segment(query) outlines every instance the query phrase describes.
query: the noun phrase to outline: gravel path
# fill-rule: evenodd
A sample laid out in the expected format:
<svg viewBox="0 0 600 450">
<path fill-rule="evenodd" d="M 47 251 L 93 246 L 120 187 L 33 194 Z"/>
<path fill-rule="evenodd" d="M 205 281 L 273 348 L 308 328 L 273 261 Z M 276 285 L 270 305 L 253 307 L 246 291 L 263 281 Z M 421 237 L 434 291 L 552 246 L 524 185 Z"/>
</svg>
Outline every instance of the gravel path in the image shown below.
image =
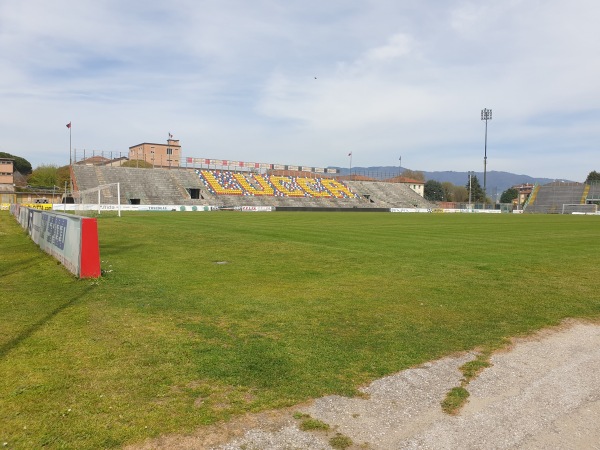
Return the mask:
<svg viewBox="0 0 600 450">
<path fill-rule="evenodd" d="M 331 449 L 329 439 L 339 433 L 350 438 L 354 444 L 348 449 L 584 449 L 600 449 L 600 325 L 572 322 L 567 326 L 541 332 L 530 338 L 516 341 L 509 351 L 497 353 L 492 358 L 492 365 L 466 387 L 470 393 L 469 402 L 457 416 L 448 416 L 441 411 L 440 403 L 448 390 L 460 384 L 461 374 L 457 368 L 475 356 L 469 354 L 446 358 L 378 380 L 361 390 L 366 394 L 364 398 L 324 397 L 309 404 L 278 413 L 274 412 L 255 416 L 252 423 L 246 418 L 233 425 L 226 443 L 218 444 L 219 438 L 210 443 L 205 439 L 206 429 L 193 436 L 172 436 L 153 441 L 143 448 L 213 449 L 224 450 L 300 450 Z M 292 418 L 292 411 L 301 411 L 330 425 L 332 430 L 328 432 L 303 432 L 298 429 L 299 421 Z"/>
</svg>

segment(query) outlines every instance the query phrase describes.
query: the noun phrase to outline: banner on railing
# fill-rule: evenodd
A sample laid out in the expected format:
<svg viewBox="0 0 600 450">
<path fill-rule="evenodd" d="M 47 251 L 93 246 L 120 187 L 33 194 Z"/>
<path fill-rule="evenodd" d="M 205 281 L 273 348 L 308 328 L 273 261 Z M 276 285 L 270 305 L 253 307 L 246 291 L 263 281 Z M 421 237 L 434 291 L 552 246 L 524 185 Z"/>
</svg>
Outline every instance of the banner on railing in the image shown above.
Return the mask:
<svg viewBox="0 0 600 450">
<path fill-rule="evenodd" d="M 307 166 L 289 165 L 269 163 L 264 163 L 228 160 L 205 158 L 186 157 L 185 160 L 186 166 L 191 166 L 195 168 L 217 168 L 222 169 L 226 168 L 235 170 L 239 169 L 244 170 L 252 169 L 275 170 L 301 171 L 315 173 L 322 173 L 335 174 L 339 173 L 339 169 Z"/>
<path fill-rule="evenodd" d="M 11 205 L 11 212 L 37 245 L 43 250 L 55 258 L 71 272 L 80 278 L 97 278 L 101 275 L 97 220 L 93 218 L 85 218 L 68 214 L 45 211 L 16 205 Z"/>
<path fill-rule="evenodd" d="M 198 212 L 203 212 L 217 210 L 219 207 L 212 205 L 133 205 L 127 204 L 120 206 L 121 211 L 125 212 L 132 211 L 165 211 Z M 101 205 L 95 204 L 56 204 L 52 205 L 55 211 L 94 212 L 101 214 L 105 212 L 117 212 L 117 205 L 107 204 L 99 204 Z"/>
</svg>

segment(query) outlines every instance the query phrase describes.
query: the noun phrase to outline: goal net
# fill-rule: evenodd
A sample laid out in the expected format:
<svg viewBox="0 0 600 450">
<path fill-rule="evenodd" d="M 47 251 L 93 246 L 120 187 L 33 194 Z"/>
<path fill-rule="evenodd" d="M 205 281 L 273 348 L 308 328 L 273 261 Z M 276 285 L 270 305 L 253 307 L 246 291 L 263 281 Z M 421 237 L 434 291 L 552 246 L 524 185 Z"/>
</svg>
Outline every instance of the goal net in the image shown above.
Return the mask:
<svg viewBox="0 0 600 450">
<path fill-rule="evenodd" d="M 119 217 L 121 214 L 120 183 L 111 183 L 102 185 L 82 191 L 74 192 L 73 196 L 75 204 L 75 213 L 81 215 L 89 216 L 107 211 L 117 211 Z"/>
<path fill-rule="evenodd" d="M 562 214 L 597 214 L 597 204 L 562 204 Z"/>
</svg>

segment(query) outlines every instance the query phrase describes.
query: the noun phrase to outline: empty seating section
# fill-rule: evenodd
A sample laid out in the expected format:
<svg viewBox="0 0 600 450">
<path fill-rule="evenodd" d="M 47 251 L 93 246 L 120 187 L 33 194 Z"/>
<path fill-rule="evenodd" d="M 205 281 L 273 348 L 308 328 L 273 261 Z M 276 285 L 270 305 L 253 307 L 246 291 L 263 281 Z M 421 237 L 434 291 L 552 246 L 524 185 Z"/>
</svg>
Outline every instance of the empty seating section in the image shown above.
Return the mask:
<svg viewBox="0 0 600 450">
<path fill-rule="evenodd" d="M 373 207 L 424 208 L 430 209 L 434 207 L 433 205 L 405 184 L 401 183 L 393 183 L 374 181 L 349 181 L 347 183 L 351 189 L 362 197 L 367 199 L 371 203 Z"/>
<path fill-rule="evenodd" d="M 274 189 L 272 185 L 266 180 L 262 178 L 257 178 L 247 179 L 245 174 L 239 173 L 234 173 L 233 175 L 240 184 L 242 188 L 252 196 L 274 196 Z"/>
<path fill-rule="evenodd" d="M 310 178 L 287 176 L 273 176 L 249 173 L 234 173 L 229 171 L 209 170 L 196 170 L 209 192 L 218 195 L 267 196 L 300 198 L 301 197 L 312 198 L 354 199 L 358 197 L 344 184 L 334 179 L 320 178 Z"/>
<path fill-rule="evenodd" d="M 586 195 L 586 201 L 597 203 L 600 201 L 600 182 L 593 182 L 592 184 L 588 185 L 588 189 Z"/>
<path fill-rule="evenodd" d="M 191 171 L 170 169 L 147 169 L 101 166 L 94 166 L 74 165 L 73 170 L 77 190 L 82 191 L 102 185 L 112 183 L 120 183 L 121 203 L 126 204 L 136 201 L 143 205 L 164 204 L 210 204 L 204 200 L 191 200 L 189 193 L 186 189 L 194 188 L 206 192 L 205 188 L 196 175 Z M 112 199 L 115 204 L 117 199 Z"/>
<path fill-rule="evenodd" d="M 432 207 L 430 203 L 406 186 L 398 183 L 349 181 L 342 182 L 335 179 L 255 174 L 251 173 L 213 170 L 174 169 L 152 169 L 73 165 L 73 171 L 76 190 L 82 191 L 106 184 L 120 182 L 121 204 L 136 203 L 143 205 L 210 205 L 220 207 L 248 206 L 349 208 Z M 116 198 L 105 200 L 116 203 Z M 194 189 L 194 198 L 190 195 Z"/>
<path fill-rule="evenodd" d="M 209 191 L 214 194 L 221 195 L 225 194 L 230 195 L 244 195 L 245 191 L 240 185 L 237 179 L 228 171 L 203 171 L 203 178 Z"/>
<path fill-rule="evenodd" d="M 276 176 L 270 176 L 268 178 L 271 184 L 275 187 L 275 191 L 281 196 L 292 197 L 304 197 L 309 195 L 299 187 L 294 177 Z M 256 176 L 261 177 L 261 174 Z"/>
<path fill-rule="evenodd" d="M 329 193 L 326 189 L 323 183 L 318 183 L 316 180 L 308 178 L 297 178 L 297 184 L 303 189 L 307 192 L 311 194 L 312 197 L 321 198 L 325 197 L 329 197 Z"/>
<path fill-rule="evenodd" d="M 585 203 L 584 192 L 586 185 L 578 183 L 551 183 L 546 185 L 540 186 L 530 200 L 523 212 L 530 213 L 553 213 L 557 214 L 561 213 L 563 209 L 563 205 L 569 205 Z"/>
</svg>

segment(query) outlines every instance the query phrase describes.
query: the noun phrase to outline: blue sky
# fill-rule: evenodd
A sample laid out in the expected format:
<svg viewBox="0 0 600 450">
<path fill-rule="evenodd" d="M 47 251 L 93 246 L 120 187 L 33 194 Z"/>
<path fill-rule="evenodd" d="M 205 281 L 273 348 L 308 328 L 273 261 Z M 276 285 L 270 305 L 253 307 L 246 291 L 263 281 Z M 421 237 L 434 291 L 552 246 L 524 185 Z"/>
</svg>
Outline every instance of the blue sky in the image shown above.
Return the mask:
<svg viewBox="0 0 600 450">
<path fill-rule="evenodd" d="M 488 124 L 488 169 L 582 182 L 591 170 L 600 170 L 600 3 L 595 0 L 509 0 L 498 2 L 443 0 L 287 0 L 169 0 L 51 0 L 0 0 L 0 150 L 27 158 L 33 165 L 69 163 L 69 132 L 65 125 L 72 121 L 72 147 L 79 152 L 127 152 L 129 147 L 144 142 L 166 142 L 169 132 L 181 141 L 183 156 L 327 167 L 349 165 L 348 152 L 353 152 L 352 166 L 399 165 L 415 170 L 483 171 L 485 125 L 480 119 L 481 108 L 492 108 L 494 117 Z"/>
</svg>

